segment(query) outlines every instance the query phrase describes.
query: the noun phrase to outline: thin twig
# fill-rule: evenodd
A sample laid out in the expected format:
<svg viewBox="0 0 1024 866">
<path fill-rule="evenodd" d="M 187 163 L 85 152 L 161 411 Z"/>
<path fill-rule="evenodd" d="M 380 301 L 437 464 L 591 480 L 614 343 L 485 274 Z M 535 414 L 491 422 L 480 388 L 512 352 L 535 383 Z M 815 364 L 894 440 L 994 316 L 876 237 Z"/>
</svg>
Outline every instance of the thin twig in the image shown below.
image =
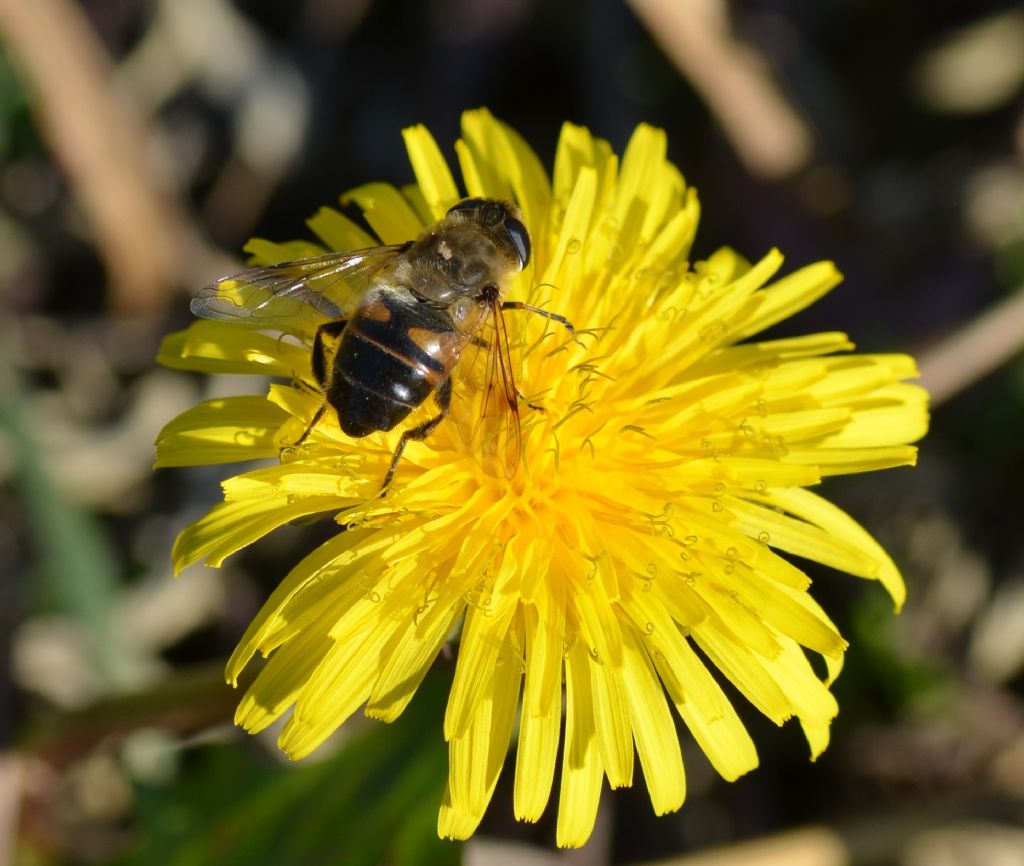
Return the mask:
<svg viewBox="0 0 1024 866">
<path fill-rule="evenodd" d="M 922 355 L 920 360 L 921 384 L 930 392 L 933 405 L 942 403 L 990 373 L 1022 351 L 1024 347 L 1024 287 L 1006 300 L 986 312 Z"/>
<path fill-rule="evenodd" d="M 633 11 L 676 66 L 703 98 L 749 170 L 760 176 L 773 179 L 791 175 L 806 165 L 812 155 L 813 137 L 807 124 L 772 80 L 765 63 L 752 47 L 737 40 L 729 30 L 724 3 L 719 0 L 627 0 Z"/>
<path fill-rule="evenodd" d="M 92 231 L 108 273 L 113 311 L 120 313 L 140 313 L 158 310 L 165 302 L 169 291 L 180 279 L 180 262 L 197 269 L 209 251 L 190 224 L 181 206 L 147 168 L 146 149 L 147 134 L 141 118 L 115 86 L 111 61 L 80 7 L 68 0 L 0 0 L 0 38 L 24 81 L 39 127 L 69 180 L 73 192 Z"/>
<path fill-rule="evenodd" d="M 17 834 L 21 809 L 21 798 L 24 776 L 24 762 L 22 758 L 10 752 L 0 754 L 0 863 L 14 863 L 15 850 L 18 846 Z"/>
</svg>

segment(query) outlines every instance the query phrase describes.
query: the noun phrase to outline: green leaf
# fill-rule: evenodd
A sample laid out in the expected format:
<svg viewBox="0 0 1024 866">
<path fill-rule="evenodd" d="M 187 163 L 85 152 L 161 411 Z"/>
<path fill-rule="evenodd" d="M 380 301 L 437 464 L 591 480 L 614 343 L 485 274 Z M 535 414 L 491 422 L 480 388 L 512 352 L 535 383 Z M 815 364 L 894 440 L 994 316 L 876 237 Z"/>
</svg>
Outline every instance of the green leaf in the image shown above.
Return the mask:
<svg viewBox="0 0 1024 866">
<path fill-rule="evenodd" d="M 106 537 L 89 514 L 64 498 L 46 466 L 46 455 L 29 429 L 25 414 L 25 400 L 18 380 L 5 353 L 0 352 L 0 431 L 6 431 L 16 455 L 15 489 L 41 563 L 40 578 L 48 595 L 58 608 L 80 623 L 88 636 L 97 674 L 111 687 L 124 687 L 133 682 L 136 659 L 117 641 L 117 633 L 110 628 L 109 618 L 120 583 L 120 569 Z"/>
<path fill-rule="evenodd" d="M 440 729 L 449 684 L 442 676 L 429 676 L 403 716 L 390 726 L 370 721 L 349 737 L 335 754 L 320 763 L 281 766 L 257 755 L 256 750 L 224 745 L 205 747 L 189 757 L 196 763 L 172 788 L 140 788 L 138 801 L 142 840 L 138 849 L 121 860 L 118 866 L 137 866 L 158 862 L 167 866 L 301 864 L 350 866 L 458 864 L 462 846 L 438 839 L 435 821 L 447 778 L 446 749 Z"/>
</svg>

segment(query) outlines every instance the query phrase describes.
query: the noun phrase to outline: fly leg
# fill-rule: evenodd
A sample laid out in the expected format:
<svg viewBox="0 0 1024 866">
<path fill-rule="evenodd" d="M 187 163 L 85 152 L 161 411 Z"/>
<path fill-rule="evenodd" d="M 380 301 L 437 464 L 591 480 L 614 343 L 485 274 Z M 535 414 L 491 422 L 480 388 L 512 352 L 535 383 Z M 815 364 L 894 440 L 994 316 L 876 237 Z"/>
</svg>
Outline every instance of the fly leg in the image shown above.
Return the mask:
<svg viewBox="0 0 1024 866">
<path fill-rule="evenodd" d="M 501 306 L 502 311 L 511 310 L 520 310 L 530 312 L 559 323 L 568 330 L 574 341 L 583 346 L 577 336 L 577 332 L 574 326 L 565 316 L 521 302 L 513 301 L 504 301 Z M 517 386 L 516 390 L 519 397 L 530 409 L 544 412 L 543 406 L 528 402 Z"/>
<path fill-rule="evenodd" d="M 501 306 L 502 311 L 511 310 L 521 310 L 533 313 L 558 323 L 565 327 L 578 343 L 577 332 L 573 324 L 564 316 L 522 302 L 514 301 L 504 301 Z"/>
<path fill-rule="evenodd" d="M 311 361 L 311 367 L 314 378 L 322 391 L 326 391 L 326 387 L 329 379 L 326 349 L 324 343 L 324 336 L 335 338 L 340 336 L 347 324 L 347 320 L 342 319 L 325 323 L 318 327 L 313 341 Z M 304 432 L 290 448 L 298 448 L 304 443 L 316 425 L 322 418 L 328 406 L 326 399 L 318 409 Z"/>
<path fill-rule="evenodd" d="M 523 392 L 516 385 L 516 392 L 520 401 L 521 401 L 528 407 L 533 410 L 544 411 L 543 406 L 529 402 Z M 492 344 L 478 336 L 473 336 L 470 341 L 471 344 L 484 349 L 489 349 Z"/>
<path fill-rule="evenodd" d="M 516 391 L 518 398 L 529 408 L 536 411 L 545 412 L 544 406 L 530 402 L 529 402 L 524 393 L 517 386 Z"/>
<path fill-rule="evenodd" d="M 399 461 L 409 441 L 423 441 L 449 413 L 451 405 L 452 387 L 451 377 L 447 377 L 439 387 L 435 396 L 435 400 L 440 409 L 439 414 L 427 420 L 416 427 L 404 431 L 393 455 L 378 496 L 383 497 L 386 493 L 394 474 Z"/>
<path fill-rule="evenodd" d="M 539 405 L 529 402 L 522 391 L 516 385 L 516 392 L 520 401 L 533 410 L 543 411 L 543 407 Z M 469 340 L 472 345 L 485 349 L 490 349 L 491 343 L 478 336 L 474 336 Z"/>
</svg>

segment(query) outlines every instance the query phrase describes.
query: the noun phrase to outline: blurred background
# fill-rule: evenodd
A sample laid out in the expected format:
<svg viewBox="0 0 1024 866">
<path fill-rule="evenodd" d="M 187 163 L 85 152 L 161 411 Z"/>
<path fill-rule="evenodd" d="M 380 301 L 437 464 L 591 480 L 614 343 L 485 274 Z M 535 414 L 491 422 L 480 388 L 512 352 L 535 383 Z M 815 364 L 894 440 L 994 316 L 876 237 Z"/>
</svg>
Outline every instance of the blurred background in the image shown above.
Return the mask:
<svg viewBox="0 0 1024 866">
<path fill-rule="evenodd" d="M 677 864 L 1024 864 L 1024 362 L 1024 10 L 1015 2 L 572 0 L 0 0 L 0 853 L 0 864 L 673 863 Z M 460 111 L 482 104 L 519 129 L 549 167 L 562 121 L 585 124 L 621 151 L 634 125 L 645 120 L 668 130 L 670 156 L 699 190 L 704 212 L 696 254 L 727 244 L 754 258 L 778 244 L 792 267 L 832 257 L 848 277 L 840 289 L 789 323 L 786 333 L 844 329 L 867 351 L 910 351 L 919 357 L 936 410 L 918 468 L 827 482 L 825 491 L 881 538 L 905 573 L 910 602 L 897 618 L 880 588 L 814 567 L 816 594 L 853 645 L 836 689 L 841 708 L 830 749 L 812 766 L 797 725 L 777 729 L 744 707 L 763 766 L 733 785 L 720 781 L 684 731 L 689 797 L 679 814 L 655 819 L 643 786 L 605 796 L 593 840 L 579 852 L 554 852 L 554 808 L 535 826 L 512 821 L 511 772 L 504 773 L 481 832 L 468 846 L 437 841 L 434 829 L 446 762 L 439 721 L 452 661 L 443 659 L 402 721 L 390 727 L 357 720 L 314 759 L 287 767 L 268 739 L 247 737 L 229 726 L 237 694 L 222 683 L 222 665 L 247 622 L 277 581 L 331 526 L 282 530 L 217 571 L 196 567 L 172 581 L 169 551 L 177 531 L 215 503 L 226 468 L 151 472 L 154 436 L 166 421 L 200 399 L 250 384 L 211 381 L 154 367 L 160 336 L 189 323 L 189 293 L 239 264 L 241 245 L 253 234 L 280 240 L 304 236 L 304 218 L 367 180 L 412 181 L 399 130 L 425 122 L 451 157 Z"/>
</svg>

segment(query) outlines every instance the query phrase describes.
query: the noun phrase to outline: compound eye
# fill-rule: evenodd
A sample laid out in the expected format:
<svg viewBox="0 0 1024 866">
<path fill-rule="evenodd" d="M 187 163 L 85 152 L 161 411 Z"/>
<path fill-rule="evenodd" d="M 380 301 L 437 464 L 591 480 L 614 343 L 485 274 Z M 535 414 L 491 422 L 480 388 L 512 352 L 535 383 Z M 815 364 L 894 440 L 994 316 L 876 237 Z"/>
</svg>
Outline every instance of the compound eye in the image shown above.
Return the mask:
<svg viewBox="0 0 1024 866">
<path fill-rule="evenodd" d="M 522 267 L 525 268 L 529 263 L 531 252 L 531 244 L 528 232 L 524 224 L 519 220 L 513 217 L 508 217 L 505 221 L 505 229 L 516 251 Z"/>
<path fill-rule="evenodd" d="M 486 204 L 486 200 L 481 198 L 468 198 L 456 204 L 449 209 L 447 213 L 449 215 L 457 212 L 478 210 Z"/>
</svg>

